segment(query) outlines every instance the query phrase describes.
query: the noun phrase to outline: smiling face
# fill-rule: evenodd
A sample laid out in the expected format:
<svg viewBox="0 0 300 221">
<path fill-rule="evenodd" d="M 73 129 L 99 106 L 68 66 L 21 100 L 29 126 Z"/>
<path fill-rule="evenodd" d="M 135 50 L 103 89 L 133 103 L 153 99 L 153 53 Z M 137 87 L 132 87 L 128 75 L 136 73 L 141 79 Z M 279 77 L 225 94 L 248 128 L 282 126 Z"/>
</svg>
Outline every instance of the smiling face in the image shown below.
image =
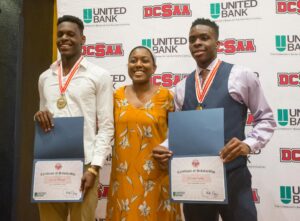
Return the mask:
<svg viewBox="0 0 300 221">
<path fill-rule="evenodd" d="M 210 27 L 205 25 L 196 25 L 190 29 L 189 38 L 189 47 L 191 54 L 197 63 L 198 67 L 205 68 L 216 58 L 217 54 L 217 50 L 219 43 L 218 39 L 217 41 L 217 36 L 213 28 Z"/>
<path fill-rule="evenodd" d="M 80 55 L 82 50 L 82 46 L 85 42 L 85 37 L 81 32 L 77 24 L 72 22 L 65 21 L 65 22 L 60 23 L 57 28 L 57 42 L 56 40 L 57 47 L 62 57 L 70 58 L 79 56 Z"/>
<path fill-rule="evenodd" d="M 138 83 L 138 84 L 142 83 L 149 83 L 152 75 L 155 71 L 157 69 L 150 51 L 145 48 L 140 47 L 142 48 L 137 48 L 132 51 L 129 57 L 128 62 L 128 71 L 129 75 L 133 82 L 133 84 Z"/>
</svg>

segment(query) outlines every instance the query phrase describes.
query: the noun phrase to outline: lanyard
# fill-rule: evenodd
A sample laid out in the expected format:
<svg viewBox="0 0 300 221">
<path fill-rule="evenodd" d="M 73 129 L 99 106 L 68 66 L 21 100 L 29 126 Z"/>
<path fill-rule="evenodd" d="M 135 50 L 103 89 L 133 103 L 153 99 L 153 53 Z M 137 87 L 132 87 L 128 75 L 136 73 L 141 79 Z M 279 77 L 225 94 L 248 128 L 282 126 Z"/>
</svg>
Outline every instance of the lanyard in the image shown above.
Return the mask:
<svg viewBox="0 0 300 221">
<path fill-rule="evenodd" d="M 219 59 L 217 63 L 211 72 L 206 80 L 204 82 L 202 86 L 200 80 L 200 79 L 198 71 L 195 72 L 195 80 L 196 96 L 199 104 L 197 108 L 198 110 L 202 110 L 202 104 L 209 90 L 214 79 L 221 62 Z"/>
</svg>

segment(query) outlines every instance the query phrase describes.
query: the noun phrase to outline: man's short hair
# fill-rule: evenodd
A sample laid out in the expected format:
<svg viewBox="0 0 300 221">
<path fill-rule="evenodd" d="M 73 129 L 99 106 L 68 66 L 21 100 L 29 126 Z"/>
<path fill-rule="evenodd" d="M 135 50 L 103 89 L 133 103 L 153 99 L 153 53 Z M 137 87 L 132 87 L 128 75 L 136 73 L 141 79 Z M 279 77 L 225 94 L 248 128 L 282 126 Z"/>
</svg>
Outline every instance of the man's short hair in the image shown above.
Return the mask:
<svg viewBox="0 0 300 221">
<path fill-rule="evenodd" d="M 63 22 L 71 22 L 77 24 L 78 28 L 79 27 L 81 34 L 83 34 L 84 26 L 84 25 L 81 19 L 75 16 L 69 15 L 63 15 L 63 16 L 58 18 L 57 25 L 57 26 Z"/>
<path fill-rule="evenodd" d="M 219 36 L 219 27 L 215 22 L 208 19 L 203 18 L 199 18 L 195 20 L 194 20 L 191 26 L 191 28 L 192 28 L 197 25 L 203 25 L 211 27 L 214 31 L 218 40 Z"/>
</svg>

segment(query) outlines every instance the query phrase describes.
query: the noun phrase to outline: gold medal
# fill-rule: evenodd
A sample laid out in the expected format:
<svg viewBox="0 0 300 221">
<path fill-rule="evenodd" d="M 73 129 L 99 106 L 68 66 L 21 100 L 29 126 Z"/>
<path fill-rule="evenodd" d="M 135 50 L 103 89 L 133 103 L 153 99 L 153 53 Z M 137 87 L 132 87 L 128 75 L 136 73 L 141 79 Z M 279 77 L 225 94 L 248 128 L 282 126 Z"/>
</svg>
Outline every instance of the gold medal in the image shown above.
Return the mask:
<svg viewBox="0 0 300 221">
<path fill-rule="evenodd" d="M 199 104 L 196 108 L 196 110 L 202 110 L 203 109 L 201 104 Z"/>
<path fill-rule="evenodd" d="M 67 101 L 64 95 L 62 95 L 58 98 L 57 103 L 57 105 L 58 109 L 62 109 L 67 105 Z"/>
<path fill-rule="evenodd" d="M 57 103 L 57 107 L 58 109 L 62 109 L 67 105 L 67 101 L 65 95 L 64 95 L 69 84 L 74 75 L 78 70 L 81 62 L 83 58 L 83 56 L 81 56 L 76 62 L 75 64 L 67 75 L 68 75 L 68 77 L 64 85 L 63 84 L 62 80 L 63 70 L 62 63 L 59 64 L 58 72 L 58 76 L 59 88 L 61 96 L 58 98 Z"/>
</svg>

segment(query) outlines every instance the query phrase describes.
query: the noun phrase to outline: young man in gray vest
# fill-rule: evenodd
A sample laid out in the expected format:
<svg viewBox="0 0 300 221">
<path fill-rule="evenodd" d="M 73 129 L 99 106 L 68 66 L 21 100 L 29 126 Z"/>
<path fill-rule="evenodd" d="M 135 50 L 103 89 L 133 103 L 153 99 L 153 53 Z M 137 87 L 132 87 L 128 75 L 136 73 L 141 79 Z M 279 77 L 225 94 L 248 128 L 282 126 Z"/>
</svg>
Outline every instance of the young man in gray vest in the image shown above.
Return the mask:
<svg viewBox="0 0 300 221">
<path fill-rule="evenodd" d="M 190 204 L 186 203 L 183 208 L 186 221 L 217 221 L 220 214 L 223 221 L 257 221 L 257 212 L 252 198 L 251 179 L 251 175 L 247 167 L 247 155 L 264 147 L 272 136 L 276 125 L 272 111 L 265 98 L 260 84 L 257 75 L 247 68 L 240 66 L 227 63 L 217 58 L 217 49 L 219 45 L 219 28 L 216 23 L 207 19 L 196 19 L 192 24 L 189 34 L 189 48 L 191 53 L 197 64 L 196 70 L 189 75 L 188 77 L 177 84 L 175 90 L 175 103 L 176 111 L 216 108 L 224 108 L 224 125 L 225 145 L 220 152 L 220 156 L 225 165 L 227 175 L 228 205 L 204 204 Z M 164 168 L 172 153 L 163 144 L 153 149 L 153 155 L 160 163 Z M 250 133 L 245 137 L 244 131 L 248 108 L 254 116 L 254 127 Z M 207 92 L 204 88 L 208 88 Z"/>
</svg>

